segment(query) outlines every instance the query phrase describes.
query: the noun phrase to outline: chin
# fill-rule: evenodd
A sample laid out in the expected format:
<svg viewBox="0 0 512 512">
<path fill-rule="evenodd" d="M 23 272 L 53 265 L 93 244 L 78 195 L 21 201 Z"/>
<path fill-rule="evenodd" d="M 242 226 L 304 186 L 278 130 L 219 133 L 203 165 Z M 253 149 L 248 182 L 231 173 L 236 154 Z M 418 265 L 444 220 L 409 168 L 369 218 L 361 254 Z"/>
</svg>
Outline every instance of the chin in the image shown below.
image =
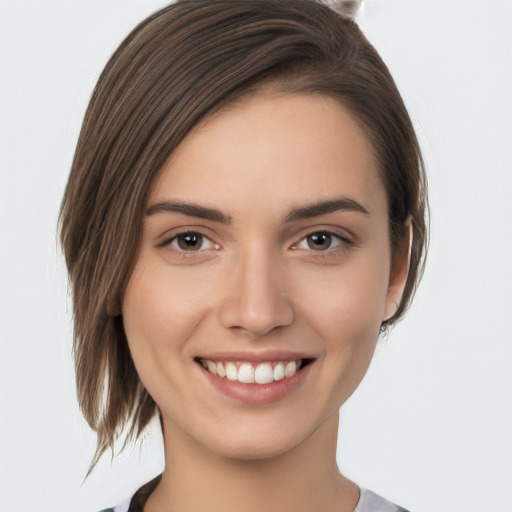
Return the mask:
<svg viewBox="0 0 512 512">
<path fill-rule="evenodd" d="M 234 439 L 232 437 L 227 443 L 225 439 L 223 442 L 216 443 L 210 449 L 220 456 L 229 459 L 249 461 L 264 460 L 273 459 L 284 455 L 292 451 L 304 441 L 304 436 L 299 436 L 296 438 L 292 438 L 288 435 L 271 436 L 254 434 L 251 439 L 244 438 L 240 436 Z"/>
<path fill-rule="evenodd" d="M 331 429 L 336 436 L 338 423 L 338 416 L 337 412 L 328 417 L 326 421 L 315 422 L 305 421 L 304 414 L 299 418 L 293 418 L 288 423 L 281 418 L 280 421 L 273 420 L 251 422 L 250 420 L 237 422 L 235 428 L 223 428 L 215 432 L 209 431 L 203 441 L 209 450 L 219 456 L 229 459 L 252 461 L 274 459 L 287 454 L 307 445 L 307 441 L 318 432 L 323 435 Z"/>
</svg>

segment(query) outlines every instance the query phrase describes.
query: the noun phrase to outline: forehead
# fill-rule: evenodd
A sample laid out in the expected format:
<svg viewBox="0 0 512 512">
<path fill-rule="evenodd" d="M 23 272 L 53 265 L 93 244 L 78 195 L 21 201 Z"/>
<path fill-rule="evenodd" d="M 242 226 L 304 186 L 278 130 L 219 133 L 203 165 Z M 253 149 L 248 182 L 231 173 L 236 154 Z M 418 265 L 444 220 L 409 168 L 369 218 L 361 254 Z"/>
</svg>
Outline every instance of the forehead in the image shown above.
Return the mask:
<svg viewBox="0 0 512 512">
<path fill-rule="evenodd" d="M 377 163 L 371 143 L 356 119 L 340 102 L 326 96 L 261 93 L 237 102 L 210 118 L 188 136 L 172 155 L 159 174 L 153 190 L 150 202 L 177 197 L 208 204 L 225 202 L 225 209 L 268 203 L 291 206 L 341 195 L 352 196 L 367 206 L 368 211 L 373 208 L 372 202 L 385 200 L 384 190 L 378 172 Z"/>
</svg>

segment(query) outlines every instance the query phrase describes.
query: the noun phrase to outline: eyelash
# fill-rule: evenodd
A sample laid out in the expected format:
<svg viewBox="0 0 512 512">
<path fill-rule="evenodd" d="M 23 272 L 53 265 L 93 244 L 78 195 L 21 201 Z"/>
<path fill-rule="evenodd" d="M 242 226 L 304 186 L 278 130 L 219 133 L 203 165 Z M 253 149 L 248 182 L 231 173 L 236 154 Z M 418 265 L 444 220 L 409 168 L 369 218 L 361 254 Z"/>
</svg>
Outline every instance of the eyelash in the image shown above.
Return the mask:
<svg viewBox="0 0 512 512">
<path fill-rule="evenodd" d="M 348 238 L 332 232 L 332 231 L 319 229 L 312 231 L 306 234 L 296 243 L 291 246 L 291 249 L 309 252 L 316 257 L 327 257 L 336 256 L 348 246 L 354 245 L 354 242 Z M 216 243 L 208 236 L 199 231 L 189 230 L 185 230 L 174 234 L 160 243 L 158 247 L 168 247 L 174 251 L 179 257 L 193 257 L 212 249 L 216 251 L 221 248 L 220 244 Z M 185 235 L 199 237 L 202 241 L 207 241 L 210 245 L 205 248 L 201 247 L 196 250 L 186 250 L 177 246 L 181 237 Z M 316 250 L 311 247 L 308 242 L 313 236 L 322 236 L 331 238 L 331 242 L 325 250 Z M 301 244 L 307 244 L 309 247 L 300 247 Z"/>
<path fill-rule="evenodd" d="M 327 229 L 318 229 L 305 234 L 297 243 L 293 244 L 291 248 L 294 250 L 306 251 L 310 257 L 319 258 L 334 258 L 339 257 L 351 246 L 356 244 L 349 238 L 333 232 Z M 312 236 L 328 236 L 331 240 L 331 244 L 324 250 L 315 250 L 309 246 L 308 241 Z M 308 247 L 300 247 L 301 244 L 308 244 Z"/>
</svg>

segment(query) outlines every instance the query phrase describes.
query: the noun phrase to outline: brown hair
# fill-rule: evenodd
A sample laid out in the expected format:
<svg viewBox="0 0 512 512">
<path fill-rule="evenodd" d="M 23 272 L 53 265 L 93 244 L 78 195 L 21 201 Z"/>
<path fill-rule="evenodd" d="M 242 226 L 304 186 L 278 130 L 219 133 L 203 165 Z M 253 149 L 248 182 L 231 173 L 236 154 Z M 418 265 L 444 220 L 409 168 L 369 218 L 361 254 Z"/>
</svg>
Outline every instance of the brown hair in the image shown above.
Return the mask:
<svg viewBox="0 0 512 512">
<path fill-rule="evenodd" d="M 409 117 L 393 80 L 381 58 L 354 22 L 314 0 L 179 0 L 147 18 L 132 31 L 110 59 L 98 81 L 84 119 L 60 212 L 60 234 L 73 292 L 74 344 L 78 400 L 85 417 L 98 436 L 97 450 L 91 468 L 107 448 L 111 448 L 124 427 L 128 426 L 127 439 L 138 437 L 156 411 L 156 405 L 141 383 L 130 355 L 120 314 L 123 296 L 135 263 L 143 226 L 143 215 L 150 189 L 165 161 L 192 129 L 214 111 L 268 84 L 284 93 L 326 94 L 341 101 L 362 124 L 374 147 L 389 202 L 389 224 L 393 253 L 397 251 L 405 223 L 412 218 L 413 236 L 410 271 L 401 304 L 393 317 L 383 324 L 384 328 L 401 317 L 410 303 L 421 274 L 426 246 L 426 183 L 419 146 Z"/>
</svg>

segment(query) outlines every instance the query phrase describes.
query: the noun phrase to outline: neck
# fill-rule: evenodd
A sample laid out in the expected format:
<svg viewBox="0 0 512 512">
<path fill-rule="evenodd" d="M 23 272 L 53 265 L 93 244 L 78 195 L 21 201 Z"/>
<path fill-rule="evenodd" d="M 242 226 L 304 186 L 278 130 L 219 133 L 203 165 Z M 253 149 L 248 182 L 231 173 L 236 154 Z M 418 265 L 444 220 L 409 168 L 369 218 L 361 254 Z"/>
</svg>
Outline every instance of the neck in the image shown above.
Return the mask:
<svg viewBox="0 0 512 512">
<path fill-rule="evenodd" d="M 265 459 L 235 459 L 222 456 L 207 449 L 175 426 L 164 422 L 165 457 L 166 465 L 161 481 L 147 502 L 144 512 L 184 510 L 215 512 L 277 510 L 284 512 L 299 510 L 303 511 L 336 510 L 340 512 L 353 512 L 358 499 L 358 487 L 340 473 L 336 461 L 336 452 L 338 425 L 338 414 L 329 418 L 310 436 L 295 448 L 281 455 Z"/>
</svg>

